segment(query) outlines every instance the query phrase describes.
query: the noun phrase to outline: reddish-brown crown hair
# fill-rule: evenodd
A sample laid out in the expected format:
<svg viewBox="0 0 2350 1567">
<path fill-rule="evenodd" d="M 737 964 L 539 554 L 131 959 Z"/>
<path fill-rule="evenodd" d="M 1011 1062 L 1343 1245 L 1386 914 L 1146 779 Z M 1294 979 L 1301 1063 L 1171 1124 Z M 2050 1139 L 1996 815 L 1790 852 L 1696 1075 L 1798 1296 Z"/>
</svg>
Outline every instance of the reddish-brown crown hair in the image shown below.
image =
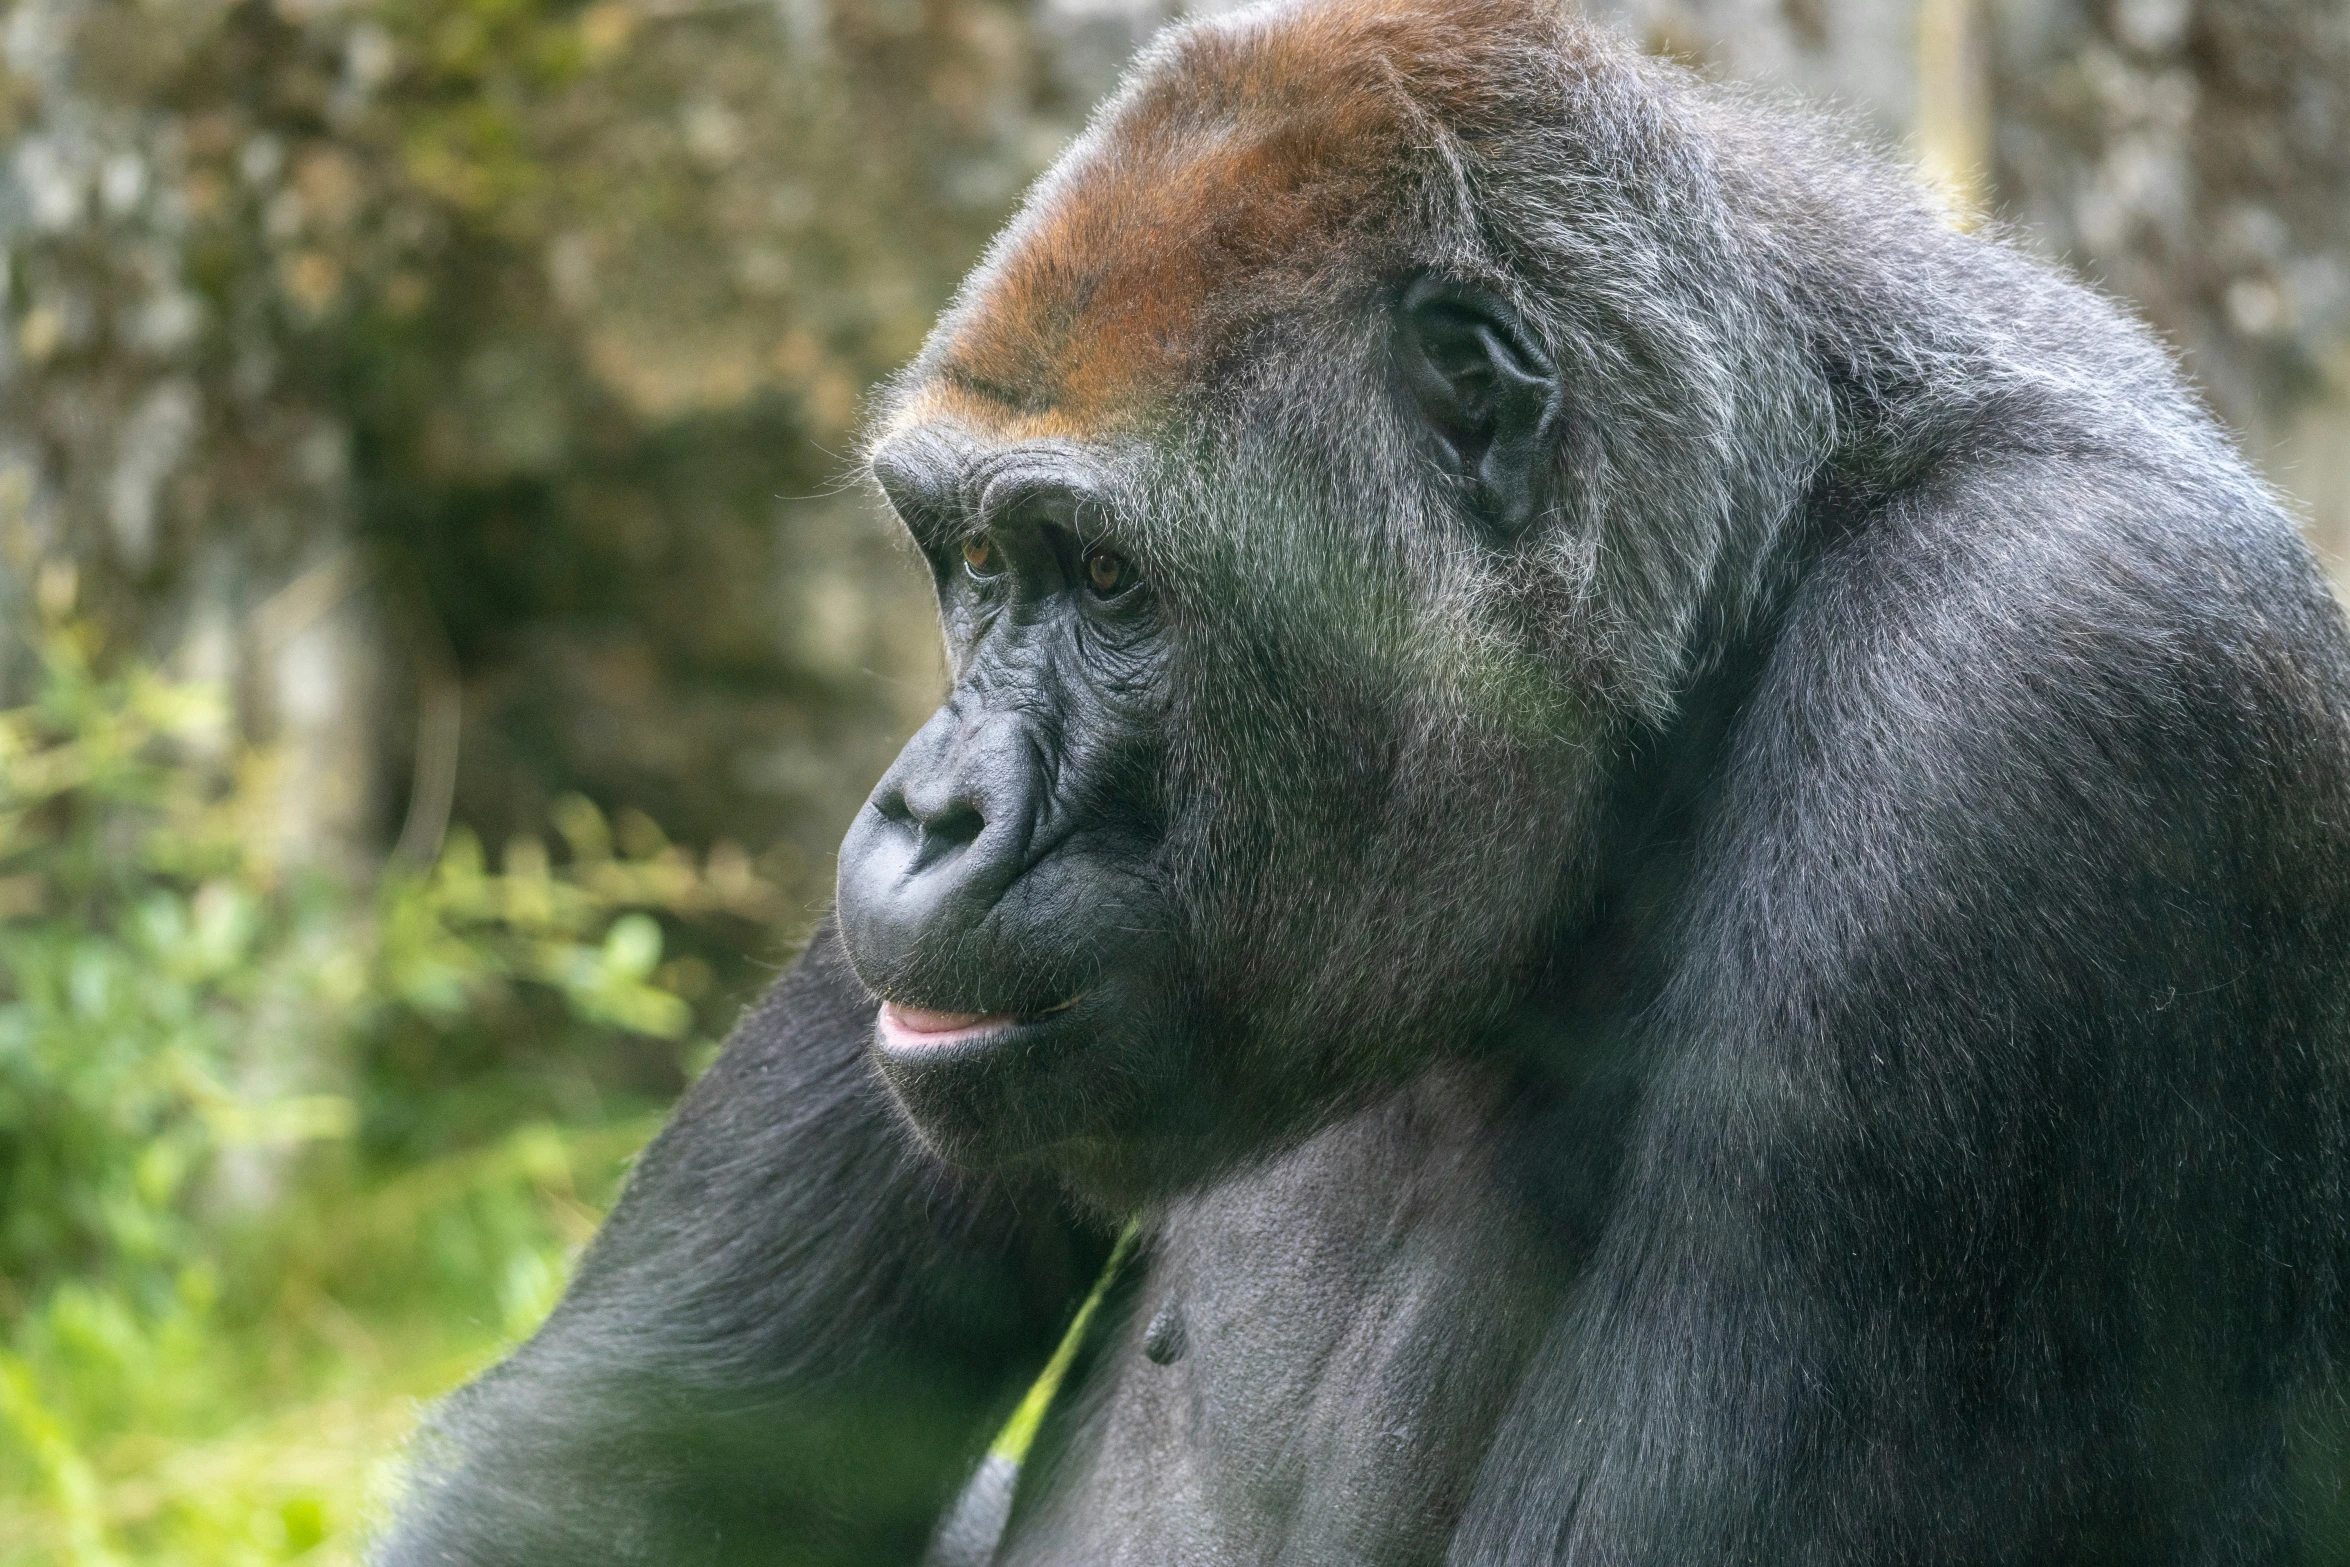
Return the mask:
<svg viewBox="0 0 2350 1567">
<path fill-rule="evenodd" d="M 1443 137 L 1483 134 L 1507 97 L 1496 79 L 1502 59 L 1559 39 L 1562 18 L 1554 0 L 1311 0 L 1245 12 L 1178 31 L 1145 55 L 1128 83 L 1001 238 L 925 354 L 911 414 L 941 412 L 1008 436 L 1074 435 L 1126 425 L 1212 370 L 1220 348 L 1250 319 L 1328 280 L 1331 266 L 1390 224 Z"/>
</svg>

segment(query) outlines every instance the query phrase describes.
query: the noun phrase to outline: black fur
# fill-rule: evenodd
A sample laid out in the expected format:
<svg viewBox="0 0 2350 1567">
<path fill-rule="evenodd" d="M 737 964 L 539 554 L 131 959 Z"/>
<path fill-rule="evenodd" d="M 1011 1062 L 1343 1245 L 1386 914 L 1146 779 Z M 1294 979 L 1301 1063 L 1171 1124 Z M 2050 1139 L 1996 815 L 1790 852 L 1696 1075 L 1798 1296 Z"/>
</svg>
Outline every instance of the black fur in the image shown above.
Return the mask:
<svg viewBox="0 0 2350 1567">
<path fill-rule="evenodd" d="M 875 471 L 935 569 L 958 685 L 843 846 L 843 943 L 828 929 L 679 1111 L 539 1337 L 439 1413 L 382 1563 L 908 1563 L 1085 1290 L 1118 1219 L 1139 1211 L 1147 1238 L 1012 1498 L 1004 1567 L 1123 1563 L 2292 1563 L 2331 1553 L 2350 981 L 2350 647 L 2309 552 L 2140 327 L 1995 239 L 1951 232 L 1898 179 L 1822 130 L 1644 61 L 1530 0 L 1359 3 L 1245 12 L 1163 41 L 998 246 L 883 415 Z M 875 992 L 902 1018 L 985 1013 L 961 1034 L 875 1030 Z M 1217 204 L 1199 236 L 1164 229 L 1193 189 Z M 1262 186 L 1179 177 L 1236 166 Z"/>
</svg>

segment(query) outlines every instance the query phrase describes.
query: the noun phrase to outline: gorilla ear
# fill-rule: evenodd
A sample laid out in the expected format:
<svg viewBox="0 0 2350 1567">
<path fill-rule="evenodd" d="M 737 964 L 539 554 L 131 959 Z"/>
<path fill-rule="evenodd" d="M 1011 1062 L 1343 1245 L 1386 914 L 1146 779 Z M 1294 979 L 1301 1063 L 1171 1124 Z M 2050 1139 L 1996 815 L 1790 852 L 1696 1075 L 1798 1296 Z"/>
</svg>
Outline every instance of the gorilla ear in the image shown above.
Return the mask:
<svg viewBox="0 0 2350 1567">
<path fill-rule="evenodd" d="M 1399 305 L 1398 346 L 1404 381 L 1418 409 L 1444 451 L 1448 467 L 1469 485 L 1482 518 L 1504 537 L 1515 536 L 1533 520 L 1538 508 L 1545 445 L 1561 398 L 1558 373 L 1511 307 L 1485 292 L 1435 275 L 1422 275 L 1405 290 Z"/>
</svg>

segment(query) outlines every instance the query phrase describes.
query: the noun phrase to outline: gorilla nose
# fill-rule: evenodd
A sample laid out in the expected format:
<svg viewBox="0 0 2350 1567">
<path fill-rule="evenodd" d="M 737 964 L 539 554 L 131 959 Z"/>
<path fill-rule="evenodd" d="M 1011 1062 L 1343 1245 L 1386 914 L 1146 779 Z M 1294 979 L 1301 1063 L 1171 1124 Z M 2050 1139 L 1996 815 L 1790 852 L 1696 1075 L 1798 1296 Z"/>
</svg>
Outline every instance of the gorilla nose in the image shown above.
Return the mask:
<svg viewBox="0 0 2350 1567">
<path fill-rule="evenodd" d="M 925 869 L 965 848 L 980 838 L 987 824 L 988 803 L 982 790 L 972 786 L 969 779 L 913 780 L 895 787 L 876 791 L 872 807 L 885 818 L 908 823 L 917 836 L 916 868 Z"/>
<path fill-rule="evenodd" d="M 838 907 L 841 932 L 860 974 L 884 995 L 949 1005 L 986 1004 L 984 975 L 971 972 L 980 925 L 1028 863 L 1035 813 L 1036 767 L 1018 720 L 999 715 L 970 722 L 949 707 L 934 715 L 885 774 L 843 841 L 839 866 Z"/>
</svg>

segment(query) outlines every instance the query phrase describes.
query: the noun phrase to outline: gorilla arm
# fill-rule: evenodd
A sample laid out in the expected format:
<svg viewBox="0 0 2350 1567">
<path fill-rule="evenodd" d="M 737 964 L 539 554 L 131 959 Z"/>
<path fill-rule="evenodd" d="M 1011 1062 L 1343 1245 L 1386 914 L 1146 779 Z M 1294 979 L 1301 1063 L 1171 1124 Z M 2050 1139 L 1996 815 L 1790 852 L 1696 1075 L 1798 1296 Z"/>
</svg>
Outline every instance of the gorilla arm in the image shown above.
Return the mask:
<svg viewBox="0 0 2350 1567">
<path fill-rule="evenodd" d="M 512 1359 L 441 1406 L 420 1445 L 413 1491 L 374 1559 L 383 1567 L 508 1564 L 910 1564 L 1010 1398 L 1050 1350 L 1066 1305 L 1098 1264 L 1098 1251 L 1044 1198 L 1014 1206 L 1010 1193 L 958 1178 L 916 1143 L 866 1059 L 875 1005 L 850 972 L 828 920 L 799 964 L 738 1027 L 724 1052 L 648 1150 L 554 1315 Z"/>
</svg>

